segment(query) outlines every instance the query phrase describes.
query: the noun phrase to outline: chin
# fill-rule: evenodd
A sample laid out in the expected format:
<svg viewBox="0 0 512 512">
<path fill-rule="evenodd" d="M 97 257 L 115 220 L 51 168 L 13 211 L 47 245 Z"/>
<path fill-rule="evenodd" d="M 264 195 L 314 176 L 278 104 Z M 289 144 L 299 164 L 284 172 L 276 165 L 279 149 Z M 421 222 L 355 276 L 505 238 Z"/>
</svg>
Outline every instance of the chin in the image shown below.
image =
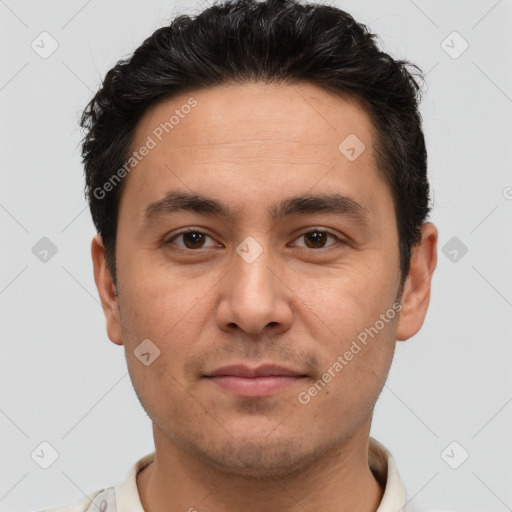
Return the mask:
<svg viewBox="0 0 512 512">
<path fill-rule="evenodd" d="M 231 476 L 246 477 L 253 480 L 283 479 L 295 476 L 314 464 L 331 447 L 323 446 L 312 446 L 308 449 L 303 440 L 291 439 L 271 439 L 272 433 L 258 440 L 240 439 L 235 443 L 232 438 L 223 444 L 216 444 L 214 451 L 210 445 L 207 449 L 196 446 L 193 449 L 196 457 L 200 457 L 204 462 Z"/>
</svg>

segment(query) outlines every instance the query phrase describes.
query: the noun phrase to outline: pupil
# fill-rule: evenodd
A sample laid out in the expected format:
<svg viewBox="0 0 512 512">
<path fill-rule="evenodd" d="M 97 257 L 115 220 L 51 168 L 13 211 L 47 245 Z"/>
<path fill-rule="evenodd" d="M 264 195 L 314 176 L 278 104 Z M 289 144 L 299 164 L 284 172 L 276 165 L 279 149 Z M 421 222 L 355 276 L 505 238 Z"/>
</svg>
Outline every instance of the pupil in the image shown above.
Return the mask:
<svg viewBox="0 0 512 512">
<path fill-rule="evenodd" d="M 306 240 L 313 238 L 317 240 L 313 244 L 314 247 L 323 246 L 326 240 L 327 234 L 325 233 L 313 231 L 309 234 L 306 235 Z M 311 244 L 307 243 L 308 246 L 311 246 Z"/>
<path fill-rule="evenodd" d="M 194 249 L 198 246 L 200 246 L 203 241 L 203 237 L 205 236 L 201 233 L 195 232 L 184 233 L 184 239 L 185 245 L 189 246 L 189 244 L 187 244 L 187 239 L 192 239 L 192 245 Z"/>
</svg>

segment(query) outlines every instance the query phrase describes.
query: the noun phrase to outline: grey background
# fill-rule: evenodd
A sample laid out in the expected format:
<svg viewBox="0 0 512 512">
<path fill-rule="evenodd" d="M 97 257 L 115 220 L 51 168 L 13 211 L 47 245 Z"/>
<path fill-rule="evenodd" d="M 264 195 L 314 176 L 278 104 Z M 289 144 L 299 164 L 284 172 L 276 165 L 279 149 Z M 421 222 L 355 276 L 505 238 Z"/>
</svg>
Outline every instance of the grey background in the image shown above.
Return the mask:
<svg viewBox="0 0 512 512">
<path fill-rule="evenodd" d="M 1 65 L 0 69 L 1 141 L 0 235 L 2 240 L 0 275 L 1 342 L 0 375 L 0 511 L 27 511 L 70 503 L 99 488 L 117 483 L 139 457 L 153 450 L 150 422 L 137 399 L 126 370 L 123 348 L 109 342 L 92 272 L 90 241 L 95 232 L 84 198 L 77 118 L 107 70 L 178 13 L 198 11 L 199 2 L 95 0 L 47 1 L 0 0 Z M 392 370 L 375 410 L 372 434 L 392 451 L 414 506 L 419 509 L 498 512 L 512 510 L 512 438 L 512 380 L 509 369 L 512 355 L 510 324 L 512 310 L 511 243 L 512 193 L 511 153 L 512 75 L 510 64 L 512 8 L 511 0 L 421 0 L 351 1 L 330 2 L 345 9 L 381 36 L 384 48 L 396 57 L 410 59 L 429 73 L 422 107 L 434 201 L 432 220 L 440 230 L 439 261 L 433 280 L 431 304 L 423 329 L 411 340 L 398 343 Z M 44 470 L 30 456 L 44 440 L 58 451 L 58 459 Z M 30 45 L 45 30 L 58 44 L 57 50 L 44 60 Z M 43 263 L 31 249 L 46 236 L 58 250 Z M 464 449 L 470 456 L 457 470 L 446 463 L 459 460 Z M 465 53 L 453 58 L 464 46 L 451 32 L 456 31 L 470 44 Z M 448 449 L 449 459 L 441 453 L 455 440 L 458 444 Z M 468 248 L 462 256 L 460 242 Z"/>
</svg>

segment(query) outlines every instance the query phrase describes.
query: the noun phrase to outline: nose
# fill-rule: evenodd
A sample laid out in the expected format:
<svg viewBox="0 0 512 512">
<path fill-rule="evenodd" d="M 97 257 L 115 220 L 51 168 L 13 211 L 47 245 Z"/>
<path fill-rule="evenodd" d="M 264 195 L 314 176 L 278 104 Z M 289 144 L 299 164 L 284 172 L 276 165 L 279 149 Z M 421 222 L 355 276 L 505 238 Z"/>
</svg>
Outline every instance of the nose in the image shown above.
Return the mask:
<svg viewBox="0 0 512 512">
<path fill-rule="evenodd" d="M 272 258 L 269 248 L 265 248 L 255 260 L 241 256 L 237 252 L 234 256 L 233 267 L 219 284 L 221 297 L 217 310 L 217 319 L 219 327 L 226 332 L 238 328 L 250 334 L 263 334 L 265 330 L 271 329 L 273 334 L 278 334 L 289 329 L 291 325 L 293 315 L 292 302 L 294 296 L 287 283 L 282 267 Z"/>
</svg>

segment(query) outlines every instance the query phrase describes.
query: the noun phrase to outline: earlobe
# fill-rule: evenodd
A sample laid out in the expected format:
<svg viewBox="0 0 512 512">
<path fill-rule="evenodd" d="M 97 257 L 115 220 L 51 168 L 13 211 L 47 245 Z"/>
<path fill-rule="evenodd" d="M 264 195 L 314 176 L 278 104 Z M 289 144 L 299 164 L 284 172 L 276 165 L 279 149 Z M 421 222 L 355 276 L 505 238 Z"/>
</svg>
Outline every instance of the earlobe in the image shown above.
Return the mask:
<svg viewBox="0 0 512 512">
<path fill-rule="evenodd" d="M 423 324 L 426 316 L 430 299 L 431 285 L 433 274 L 437 264 L 437 248 L 438 232 L 436 227 L 432 223 L 428 222 L 423 224 L 422 229 L 422 238 L 420 243 L 412 249 L 410 271 L 404 289 L 401 302 L 402 308 L 399 319 L 396 336 L 398 341 L 404 341 L 415 335 L 419 331 Z"/>
<path fill-rule="evenodd" d="M 121 321 L 119 313 L 119 305 L 116 286 L 113 281 L 112 275 L 106 264 L 105 250 L 101 236 L 98 234 L 93 237 L 91 244 L 91 255 L 93 264 L 94 278 L 106 320 L 107 333 L 110 340 L 114 343 L 119 345 L 123 344 L 122 336 Z"/>
</svg>

